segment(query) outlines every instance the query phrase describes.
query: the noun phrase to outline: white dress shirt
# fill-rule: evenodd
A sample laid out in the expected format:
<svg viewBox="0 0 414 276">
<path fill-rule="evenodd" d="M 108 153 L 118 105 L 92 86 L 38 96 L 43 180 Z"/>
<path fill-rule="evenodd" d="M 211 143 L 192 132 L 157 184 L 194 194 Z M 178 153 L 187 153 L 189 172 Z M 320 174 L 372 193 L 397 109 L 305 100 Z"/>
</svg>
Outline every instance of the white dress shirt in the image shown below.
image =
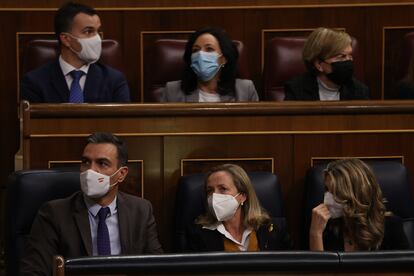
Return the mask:
<svg viewBox="0 0 414 276">
<path fill-rule="evenodd" d="M 216 230 L 226 237 L 228 239 L 234 242 L 238 247 L 240 251 L 247 251 L 249 244 L 250 239 L 250 235 L 252 231 L 251 229 L 245 229 L 242 236 L 241 242 L 237 241 L 225 228 L 222 222 L 209 226 L 204 226 L 202 227 L 211 230 Z"/>
<path fill-rule="evenodd" d="M 71 71 L 76 70 L 80 70 L 84 72 L 79 81 L 82 92 L 84 89 L 85 82 L 86 80 L 86 76 L 88 72 L 89 68 L 89 64 L 86 64 L 79 68 L 76 68 L 71 65 L 65 61 L 62 57 L 63 56 L 59 56 L 59 63 L 62 71 L 65 77 L 66 82 L 68 86 L 69 91 L 73 80 L 72 76 L 70 74 Z"/>
</svg>

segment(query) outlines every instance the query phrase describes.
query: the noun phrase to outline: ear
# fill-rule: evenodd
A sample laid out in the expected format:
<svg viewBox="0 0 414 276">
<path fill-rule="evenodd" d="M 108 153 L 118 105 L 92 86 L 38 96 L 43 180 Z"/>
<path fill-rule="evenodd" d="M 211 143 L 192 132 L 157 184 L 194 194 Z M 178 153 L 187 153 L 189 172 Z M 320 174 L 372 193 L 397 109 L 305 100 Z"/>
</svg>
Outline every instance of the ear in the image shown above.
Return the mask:
<svg viewBox="0 0 414 276">
<path fill-rule="evenodd" d="M 220 61 L 221 66 L 224 66 L 227 62 L 227 60 L 224 56 L 223 54 L 220 58 L 221 63 Z"/>
<path fill-rule="evenodd" d="M 316 69 L 317 71 L 322 72 L 323 72 L 323 68 L 321 64 L 323 62 L 318 59 L 316 59 L 313 63 L 313 65 Z"/>
<path fill-rule="evenodd" d="M 247 199 L 247 195 L 245 193 L 241 193 L 240 196 L 240 203 L 244 203 Z"/>
<path fill-rule="evenodd" d="M 71 37 L 68 35 L 64 33 L 60 33 L 59 37 L 62 45 L 67 46 L 65 47 L 70 47 Z"/>
<path fill-rule="evenodd" d="M 119 172 L 120 174 L 120 176 L 118 180 L 119 183 L 123 182 L 126 177 L 128 173 L 128 168 L 129 167 L 125 166 L 121 168 Z"/>
</svg>

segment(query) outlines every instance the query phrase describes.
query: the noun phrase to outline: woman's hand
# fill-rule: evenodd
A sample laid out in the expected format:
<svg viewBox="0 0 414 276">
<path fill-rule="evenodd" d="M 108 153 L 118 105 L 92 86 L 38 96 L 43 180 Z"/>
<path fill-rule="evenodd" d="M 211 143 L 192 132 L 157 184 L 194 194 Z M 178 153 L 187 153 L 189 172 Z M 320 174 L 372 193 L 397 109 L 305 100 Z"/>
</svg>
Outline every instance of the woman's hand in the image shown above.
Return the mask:
<svg viewBox="0 0 414 276">
<path fill-rule="evenodd" d="M 331 216 L 329 211 L 326 205 L 322 203 L 313 209 L 312 212 L 311 224 L 309 236 L 309 244 L 310 250 L 315 250 L 322 251 L 324 250 L 323 243 L 323 233 L 326 227 L 327 223 Z"/>
</svg>

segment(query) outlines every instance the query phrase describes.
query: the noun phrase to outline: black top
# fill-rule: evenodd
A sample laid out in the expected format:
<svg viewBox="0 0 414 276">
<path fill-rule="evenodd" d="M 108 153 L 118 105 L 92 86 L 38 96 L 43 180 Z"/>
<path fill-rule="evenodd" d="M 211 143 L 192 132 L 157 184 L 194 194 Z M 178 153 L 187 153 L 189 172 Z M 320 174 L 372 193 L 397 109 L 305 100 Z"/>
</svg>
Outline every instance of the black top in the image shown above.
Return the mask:
<svg viewBox="0 0 414 276">
<path fill-rule="evenodd" d="M 256 231 L 260 251 L 283 250 L 292 249 L 292 242 L 286 230 L 286 222 L 284 218 L 272 218 L 271 222 L 262 226 Z M 209 230 L 198 224 L 192 224 L 187 228 L 188 246 L 187 251 L 194 252 L 219 251 L 224 251 L 224 241 L 223 236 L 218 230 Z"/>
<path fill-rule="evenodd" d="M 313 101 L 317 101 L 320 100 L 319 95 L 319 88 L 316 75 L 309 72 L 289 80 L 284 86 L 285 94 L 285 100 Z M 346 84 L 341 86 L 339 90 L 340 94 L 340 100 L 350 100 L 369 99 L 369 92 L 367 87 L 356 79 L 352 78 L 353 79 Z"/>
<path fill-rule="evenodd" d="M 409 244 L 404 232 L 401 218 L 394 216 L 386 216 L 384 224 L 384 236 L 383 241 L 379 249 L 382 250 L 400 250 L 409 249 Z M 337 225 L 342 223 L 342 219 L 329 220 L 329 221 L 325 230 L 323 234 L 323 239 L 324 249 L 328 251 L 344 251 L 344 246 L 343 233 L 341 227 L 337 227 L 338 231 L 335 232 L 333 225 Z"/>
</svg>

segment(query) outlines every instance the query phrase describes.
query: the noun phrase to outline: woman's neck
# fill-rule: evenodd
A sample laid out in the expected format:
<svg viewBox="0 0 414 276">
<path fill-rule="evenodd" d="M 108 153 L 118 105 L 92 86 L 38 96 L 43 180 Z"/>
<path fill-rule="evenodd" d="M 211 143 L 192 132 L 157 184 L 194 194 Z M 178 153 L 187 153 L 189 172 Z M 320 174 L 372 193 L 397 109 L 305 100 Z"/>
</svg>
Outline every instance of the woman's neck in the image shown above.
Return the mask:
<svg viewBox="0 0 414 276">
<path fill-rule="evenodd" d="M 230 219 L 226 221 L 223 221 L 223 224 L 226 230 L 231 234 L 233 238 L 240 242 L 241 242 L 243 234 L 245 229 L 241 214 L 241 209 L 239 208 L 236 212 L 234 216 Z"/>
<path fill-rule="evenodd" d="M 210 93 L 217 93 L 218 83 L 218 76 L 217 74 L 214 78 L 206 82 L 199 80 L 198 83 L 198 88 L 205 92 Z"/>
</svg>

